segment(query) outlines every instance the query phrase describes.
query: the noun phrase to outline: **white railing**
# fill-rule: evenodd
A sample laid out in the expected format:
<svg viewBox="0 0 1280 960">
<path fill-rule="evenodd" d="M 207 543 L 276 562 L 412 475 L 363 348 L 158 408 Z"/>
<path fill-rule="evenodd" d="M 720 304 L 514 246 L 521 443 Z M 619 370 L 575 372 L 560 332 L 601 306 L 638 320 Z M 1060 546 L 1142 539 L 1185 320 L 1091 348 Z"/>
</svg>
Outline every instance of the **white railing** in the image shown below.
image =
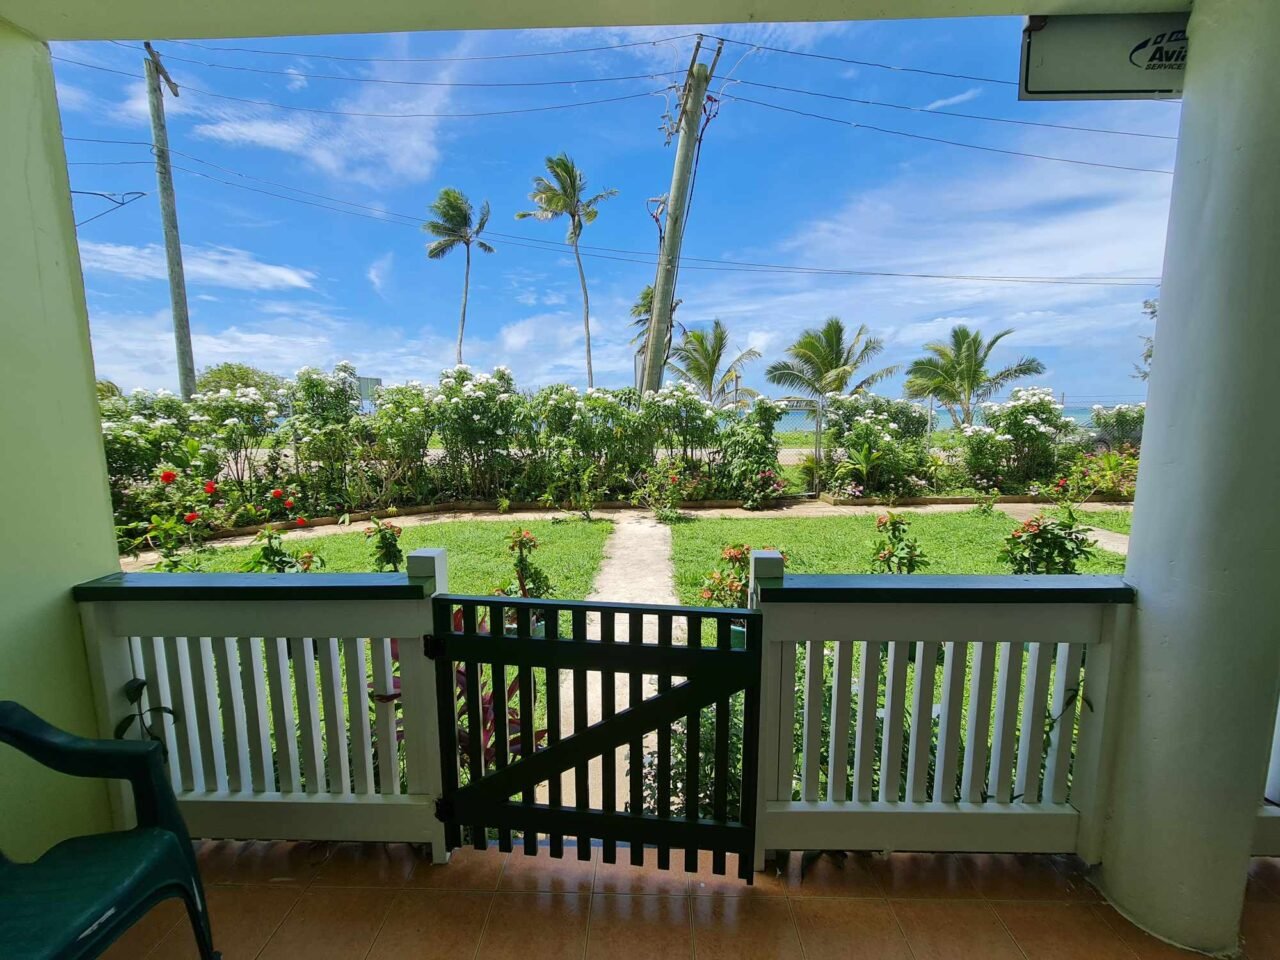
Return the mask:
<svg viewBox="0 0 1280 960">
<path fill-rule="evenodd" d="M 1117 577 L 783 577 L 781 556 L 759 550 L 753 557 L 752 596 L 764 617 L 759 850 L 839 849 L 1078 853 L 1091 863 L 1099 858 L 1109 740 L 1108 720 L 1131 592 Z"/>
<path fill-rule="evenodd" d="M 143 680 L 141 709 L 167 708 L 147 715 L 155 735 L 165 743 L 169 777 L 192 835 L 205 838 L 390 840 L 432 843 L 435 857 L 444 857 L 443 833 L 431 807 L 440 792 L 435 678 L 421 639 L 431 628 L 431 594 L 447 589 L 443 551 L 419 551 L 409 558 L 409 575 L 115 575 L 77 587 L 103 736 L 113 736 L 120 721 L 136 709 L 126 693 L 131 681 Z M 118 817 L 129 807 L 116 795 Z M 139 736 L 136 721 L 128 735 Z"/>
<path fill-rule="evenodd" d="M 1254 856 L 1280 856 L 1280 707 L 1278 707 L 1273 729 L 1262 804 L 1259 810 L 1254 836 L 1253 851 Z"/>
</svg>

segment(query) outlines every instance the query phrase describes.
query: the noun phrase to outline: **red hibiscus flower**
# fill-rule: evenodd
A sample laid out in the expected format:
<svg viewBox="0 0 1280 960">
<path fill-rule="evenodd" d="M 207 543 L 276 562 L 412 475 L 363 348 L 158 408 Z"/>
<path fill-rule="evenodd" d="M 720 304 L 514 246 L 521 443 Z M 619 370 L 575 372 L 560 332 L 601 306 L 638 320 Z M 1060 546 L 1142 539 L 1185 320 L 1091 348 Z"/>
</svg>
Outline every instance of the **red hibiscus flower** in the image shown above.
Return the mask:
<svg viewBox="0 0 1280 960">
<path fill-rule="evenodd" d="M 189 512 L 184 515 L 184 522 L 189 525 L 194 523 L 200 518 L 200 513 L 192 511 L 194 512 Z"/>
<path fill-rule="evenodd" d="M 207 480 L 203 486 L 204 492 L 208 495 L 213 495 L 218 490 L 216 482 L 212 480 Z"/>
<path fill-rule="evenodd" d="M 297 526 L 307 526 L 307 521 L 305 517 L 297 517 L 296 522 Z"/>
<path fill-rule="evenodd" d="M 281 488 L 276 488 L 271 491 L 271 497 L 275 499 L 279 499 L 284 496 L 284 492 Z"/>
<path fill-rule="evenodd" d="M 292 509 L 294 505 L 293 499 L 288 499 L 283 503 L 286 508 Z"/>
<path fill-rule="evenodd" d="M 163 484 L 170 484 L 176 481 L 178 474 L 172 470 L 166 470 L 161 473 L 160 479 Z"/>
</svg>

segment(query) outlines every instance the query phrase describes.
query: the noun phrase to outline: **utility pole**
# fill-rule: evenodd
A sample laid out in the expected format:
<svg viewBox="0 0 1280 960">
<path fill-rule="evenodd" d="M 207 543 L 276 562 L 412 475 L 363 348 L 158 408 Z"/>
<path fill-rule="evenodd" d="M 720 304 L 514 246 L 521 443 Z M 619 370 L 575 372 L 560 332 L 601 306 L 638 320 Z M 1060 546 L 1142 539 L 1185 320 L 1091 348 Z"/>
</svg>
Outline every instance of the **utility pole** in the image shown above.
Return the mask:
<svg viewBox="0 0 1280 960">
<path fill-rule="evenodd" d="M 722 45 L 718 46 L 710 67 L 697 62 L 702 40 L 700 36 L 685 81 L 677 123 L 678 135 L 671 185 L 666 204 L 666 220 L 658 261 L 653 297 L 653 306 L 647 338 L 641 386 L 642 392 L 658 390 L 661 386 L 671 334 L 677 269 L 686 221 L 686 214 L 691 192 L 691 176 L 702 127 L 703 106 L 708 88 Z"/>
<path fill-rule="evenodd" d="M 183 399 L 189 399 L 195 391 L 196 380 L 182 254 L 179 234 L 163 100 L 162 80 L 176 98 L 180 91 L 148 41 L 144 45 L 148 55 L 144 63 L 157 176 L 159 197 L 169 281 L 180 390 Z"/>
</svg>

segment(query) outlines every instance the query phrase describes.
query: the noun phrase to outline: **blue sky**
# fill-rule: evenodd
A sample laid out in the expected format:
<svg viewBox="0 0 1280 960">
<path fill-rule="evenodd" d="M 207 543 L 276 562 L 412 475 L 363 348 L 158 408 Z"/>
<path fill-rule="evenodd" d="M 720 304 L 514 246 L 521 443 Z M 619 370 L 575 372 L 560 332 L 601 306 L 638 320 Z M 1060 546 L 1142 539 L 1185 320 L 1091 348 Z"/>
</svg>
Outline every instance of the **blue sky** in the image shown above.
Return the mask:
<svg viewBox="0 0 1280 960">
<path fill-rule="evenodd" d="M 510 365 L 522 386 L 584 381 L 580 295 L 562 224 L 514 220 L 546 155 L 566 150 L 596 187 L 618 189 L 582 238 L 584 245 L 653 254 L 658 238 L 645 201 L 668 190 L 673 150 L 658 127 L 692 51 L 692 39 L 552 56 L 412 62 L 412 58 L 473 58 L 657 40 L 696 30 L 790 50 L 981 77 L 1016 78 L 1021 20 L 965 20 L 453 33 L 210 42 L 204 47 L 156 41 L 183 93 L 167 100 L 171 147 L 178 152 L 176 180 L 197 366 L 238 359 L 286 374 L 347 359 L 386 382 L 433 378 L 452 361 L 463 268 L 461 254 L 429 263 L 417 222 L 441 187 L 452 186 L 493 207 L 490 231 L 546 243 L 536 250 L 491 235 L 498 252 L 474 262 L 465 358 L 475 366 Z M 854 128 L 730 99 L 743 97 L 910 133 L 1013 151 L 1164 170 L 1173 168 L 1174 141 L 943 117 L 938 110 L 1174 136 L 1178 105 L 1152 102 L 1018 103 L 1014 86 L 876 68 L 728 44 L 711 89 L 726 95 L 707 131 L 683 253 L 705 259 L 855 270 L 985 276 L 1154 277 L 1160 274 L 1171 177 L 1165 175 L 1030 159 Z M 884 363 L 907 362 L 958 321 L 990 331 L 1014 327 L 997 359 L 1033 353 L 1049 368 L 1039 380 L 1081 402 L 1140 400 L 1143 385 L 1129 377 L 1149 326 L 1140 305 L 1157 287 L 1056 285 L 691 269 L 681 271 L 677 319 L 692 326 L 723 318 L 737 343 L 764 352 L 745 380 L 762 387 L 764 367 L 802 330 L 834 314 L 885 339 Z M 155 183 L 146 145 L 68 142 L 72 189 L 152 194 L 79 229 L 97 371 L 126 387 L 177 388 Z M 65 135 L 106 140 L 150 140 L 139 47 L 104 43 L 56 44 L 54 55 L 137 76 L 56 62 Z M 634 379 L 628 307 L 653 274 L 652 256 L 587 256 L 597 386 L 624 386 Z M 575 108 L 468 118 L 371 118 L 350 113 L 441 114 L 515 110 L 632 95 L 632 99 Z M 730 82 L 725 77 L 923 108 L 927 113 L 848 103 Z M 108 206 L 97 197 L 75 196 L 78 221 Z M 287 55 L 238 52 L 209 46 L 285 51 Z M 896 395 L 900 377 L 880 389 Z"/>
</svg>

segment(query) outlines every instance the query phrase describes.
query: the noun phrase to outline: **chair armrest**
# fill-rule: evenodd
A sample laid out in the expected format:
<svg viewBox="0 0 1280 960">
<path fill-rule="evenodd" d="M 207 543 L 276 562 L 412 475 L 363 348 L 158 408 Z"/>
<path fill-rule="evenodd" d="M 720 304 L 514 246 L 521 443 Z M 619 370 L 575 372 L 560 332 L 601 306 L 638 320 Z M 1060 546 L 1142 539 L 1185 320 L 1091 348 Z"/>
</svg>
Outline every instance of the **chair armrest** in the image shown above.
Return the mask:
<svg viewBox="0 0 1280 960">
<path fill-rule="evenodd" d="M 14 701 L 0 701 L 0 742 L 7 743 L 48 768 L 73 776 L 128 780 L 132 785 L 137 821 L 140 826 L 156 826 L 171 830 L 184 839 L 188 836 L 163 769 L 163 748 L 159 742 L 88 739 L 57 729 Z"/>
</svg>

